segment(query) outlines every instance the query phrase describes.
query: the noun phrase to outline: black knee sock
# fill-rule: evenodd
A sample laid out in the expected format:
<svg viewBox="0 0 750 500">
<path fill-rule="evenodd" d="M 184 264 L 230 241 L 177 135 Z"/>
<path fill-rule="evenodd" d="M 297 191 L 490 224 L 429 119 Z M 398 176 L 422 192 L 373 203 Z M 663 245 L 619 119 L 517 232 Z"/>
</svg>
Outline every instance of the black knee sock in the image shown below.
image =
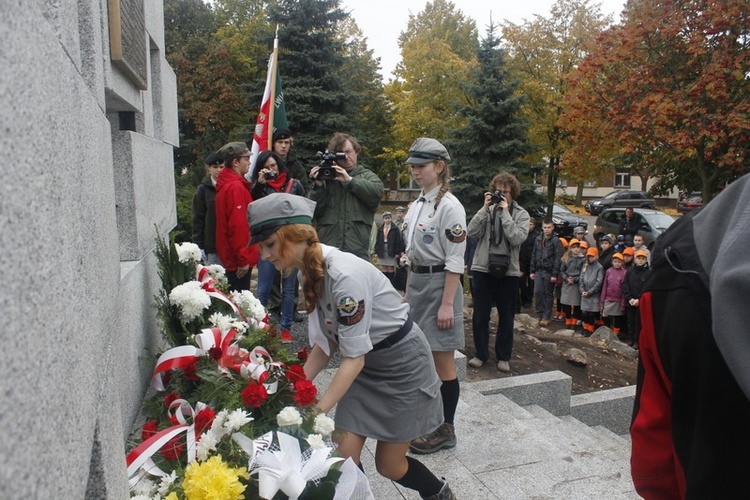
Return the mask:
<svg viewBox="0 0 750 500">
<path fill-rule="evenodd" d="M 408 467 L 407 471 L 402 478 L 395 481 L 399 484 L 407 488 L 418 491 L 422 497 L 428 497 L 439 493 L 443 486 L 443 482 L 439 479 L 425 466 L 419 461 L 407 456 Z"/>
<path fill-rule="evenodd" d="M 457 378 L 449 381 L 443 381 L 441 387 L 441 393 L 444 409 L 444 419 L 446 423 L 453 424 L 456 410 L 459 400 L 460 386 Z"/>
</svg>

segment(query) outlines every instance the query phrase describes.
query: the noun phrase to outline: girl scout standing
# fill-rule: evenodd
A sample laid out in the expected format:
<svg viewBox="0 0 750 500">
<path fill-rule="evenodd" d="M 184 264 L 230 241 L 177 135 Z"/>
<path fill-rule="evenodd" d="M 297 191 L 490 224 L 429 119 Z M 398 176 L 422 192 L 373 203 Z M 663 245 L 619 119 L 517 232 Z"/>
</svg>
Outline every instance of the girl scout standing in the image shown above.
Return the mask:
<svg viewBox="0 0 750 500">
<path fill-rule="evenodd" d="M 441 421 L 441 400 L 437 397 L 440 383 L 433 365 L 429 346 L 420 328 L 409 316 L 409 307 L 383 274 L 371 264 L 354 255 L 320 243 L 317 233 L 311 226 L 315 203 L 309 199 L 284 193 L 274 193 L 252 203 L 248 209 L 253 244 L 258 242 L 262 258 L 271 262 L 278 270 L 287 273 L 299 268 L 309 318 L 310 338 L 314 346 L 304 366 L 306 377 L 312 381 L 326 365 L 335 350 L 341 351 L 341 363 L 328 389 L 316 404 L 321 411 L 327 412 L 338 403 L 335 416 L 337 449 L 342 456 L 352 458 L 358 465 L 366 437 L 377 439 L 376 466 L 379 473 L 405 487 L 417 490 L 423 498 L 438 500 L 456 499 L 448 484 L 435 476 L 420 462 L 406 455 L 411 440 L 437 427 Z"/>
<path fill-rule="evenodd" d="M 406 252 L 411 271 L 405 298 L 411 306 L 411 312 L 415 321 L 425 333 L 431 347 L 436 369 L 442 383 L 440 388 L 443 402 L 444 422 L 437 429 L 411 442 L 411 452 L 424 454 L 455 446 L 454 417 L 459 398 L 459 388 L 454 361 L 454 350 L 464 347 L 463 294 L 460 279 L 464 269 L 464 255 L 466 243 L 466 219 L 464 207 L 449 191 L 450 171 L 447 162 L 451 160 L 446 148 L 434 138 L 419 138 L 411 146 L 407 163 L 411 165 L 413 179 L 422 189 L 418 200 L 412 203 L 406 217 Z"/>
</svg>

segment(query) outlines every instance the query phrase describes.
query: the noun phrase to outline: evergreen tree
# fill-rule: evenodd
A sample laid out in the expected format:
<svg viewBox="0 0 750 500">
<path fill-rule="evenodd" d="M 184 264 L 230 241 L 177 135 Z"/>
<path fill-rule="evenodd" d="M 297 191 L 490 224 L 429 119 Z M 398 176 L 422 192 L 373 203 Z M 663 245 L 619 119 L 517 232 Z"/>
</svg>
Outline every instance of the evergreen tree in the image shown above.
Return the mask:
<svg viewBox="0 0 750 500">
<path fill-rule="evenodd" d="M 486 38 L 482 39 L 477 55 L 478 65 L 473 71 L 473 83 L 463 86 L 474 105 L 459 107 L 459 114 L 466 119 L 466 125 L 452 132 L 452 138 L 446 143 L 454 161 L 452 167 L 454 178 L 451 185 L 452 190 L 465 206 L 467 214 L 470 218 L 483 203 L 483 195 L 494 175 L 504 170 L 516 175 L 521 180 L 530 176 L 532 168 L 520 160 L 532 150 L 528 140 L 528 124 L 521 112 L 522 96 L 517 94 L 518 81 L 511 78 L 507 69 L 505 51 L 499 47 L 500 41 L 495 35 L 495 26 L 491 20 Z"/>
<path fill-rule="evenodd" d="M 355 118 L 356 111 L 362 105 L 360 96 L 351 91 L 347 84 L 353 70 L 346 65 L 344 40 L 337 33 L 348 14 L 341 9 L 339 0 L 281 0 L 276 4 L 269 5 L 269 13 L 271 24 L 279 26 L 280 75 L 283 83 L 289 124 L 295 138 L 295 147 L 298 157 L 308 164 L 316 152 L 325 148 L 331 135 L 336 131 L 349 132 L 357 137 L 359 131 Z"/>
</svg>

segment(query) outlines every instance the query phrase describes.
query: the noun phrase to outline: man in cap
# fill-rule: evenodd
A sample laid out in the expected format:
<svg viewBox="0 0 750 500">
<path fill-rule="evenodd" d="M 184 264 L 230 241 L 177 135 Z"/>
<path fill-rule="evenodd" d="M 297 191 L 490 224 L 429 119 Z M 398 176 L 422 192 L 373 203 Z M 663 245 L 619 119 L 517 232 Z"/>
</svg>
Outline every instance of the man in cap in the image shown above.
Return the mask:
<svg viewBox="0 0 750 500">
<path fill-rule="evenodd" d="M 215 243 L 216 227 L 215 202 L 216 196 L 216 184 L 224 165 L 222 160 L 216 152 L 212 152 L 204 160 L 206 175 L 203 181 L 198 187 L 192 201 L 192 241 L 201 248 L 205 265 L 222 264 L 218 256 Z"/>
<path fill-rule="evenodd" d="M 396 219 L 392 222 L 398 227 L 399 231 L 403 231 L 404 220 L 405 212 L 405 208 L 402 206 L 398 206 L 395 210 L 396 214 Z"/>
<path fill-rule="evenodd" d="M 216 186 L 217 191 L 215 203 L 216 213 L 216 246 L 219 257 L 224 266 L 231 289 L 240 291 L 249 289 L 251 269 L 257 264 L 258 256 L 257 246 L 248 246 L 250 236 L 246 210 L 252 199 L 250 192 L 250 184 L 244 177 L 249 171 L 251 153 L 244 142 L 230 142 L 217 151 L 217 155 L 224 162 L 224 167 L 219 176 Z"/>
<path fill-rule="evenodd" d="M 320 241 L 325 244 L 337 247 L 343 251 L 352 253 L 368 261 L 370 260 L 369 242 L 375 214 L 379 206 L 384 190 L 384 185 L 375 173 L 358 164 L 358 158 L 361 152 L 361 147 L 355 137 L 345 133 L 335 133 L 329 142 L 328 149 L 331 153 L 342 153 L 346 156 L 332 164 L 337 176 L 332 180 L 321 180 L 317 178 L 320 166 L 316 166 L 311 169 L 310 176 L 314 181 L 308 197 L 316 202 L 315 221 Z"/>
<path fill-rule="evenodd" d="M 280 156 L 284 163 L 288 173 L 291 177 L 299 180 L 305 189 L 306 192 L 309 191 L 309 178 L 305 169 L 304 165 L 290 154 L 290 150 L 293 143 L 293 138 L 290 130 L 286 128 L 279 128 L 274 131 L 273 136 L 273 144 L 272 148 L 274 152 Z"/>
</svg>

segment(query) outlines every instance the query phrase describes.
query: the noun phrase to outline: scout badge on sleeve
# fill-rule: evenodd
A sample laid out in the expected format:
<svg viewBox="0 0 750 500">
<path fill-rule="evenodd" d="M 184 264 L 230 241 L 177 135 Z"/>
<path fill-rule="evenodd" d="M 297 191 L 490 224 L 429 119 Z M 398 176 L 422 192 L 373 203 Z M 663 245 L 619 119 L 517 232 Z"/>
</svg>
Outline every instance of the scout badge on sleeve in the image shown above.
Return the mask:
<svg viewBox="0 0 750 500">
<path fill-rule="evenodd" d="M 466 232 L 464 228 L 460 224 L 456 224 L 451 228 L 445 230 L 446 235 L 448 240 L 454 243 L 459 243 L 463 242 L 466 238 Z"/>
<path fill-rule="evenodd" d="M 350 326 L 359 323 L 364 316 L 365 308 L 364 300 L 357 301 L 349 295 L 341 299 L 337 305 L 338 315 L 338 320 L 340 324 Z"/>
</svg>

